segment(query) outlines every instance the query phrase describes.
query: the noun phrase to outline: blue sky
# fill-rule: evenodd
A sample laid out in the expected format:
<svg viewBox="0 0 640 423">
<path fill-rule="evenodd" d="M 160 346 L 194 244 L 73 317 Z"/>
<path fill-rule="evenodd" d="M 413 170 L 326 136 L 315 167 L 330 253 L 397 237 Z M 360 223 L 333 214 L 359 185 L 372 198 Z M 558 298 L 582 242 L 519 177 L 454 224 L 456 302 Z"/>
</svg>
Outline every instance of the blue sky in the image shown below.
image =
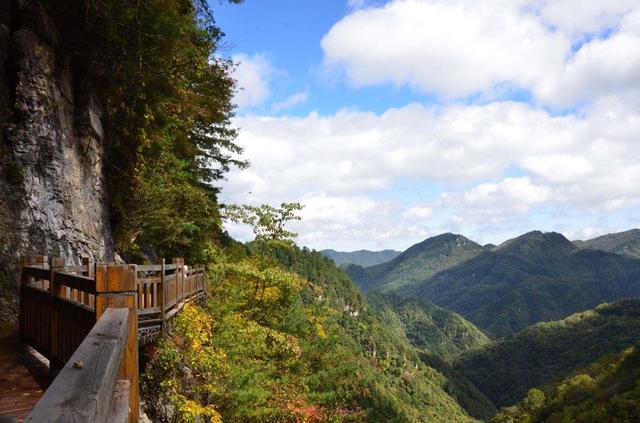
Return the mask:
<svg viewBox="0 0 640 423">
<path fill-rule="evenodd" d="M 241 5 L 212 2 L 217 22 L 227 35 L 222 53 L 239 63 L 235 74 L 241 89 L 236 95 L 239 141 L 252 165 L 247 171 L 232 170 L 223 186 L 222 201 L 253 204 L 298 201 L 304 204 L 303 221 L 294 225 L 299 243 L 313 248 L 358 249 L 404 248 L 429 236 L 448 231 L 462 233 L 480 242 L 499 242 L 532 229 L 559 231 L 574 239 L 640 226 L 640 152 L 640 7 L 631 0 L 485 0 L 441 0 L 339 1 L 247 0 Z M 230 232 L 242 240 L 250 237 L 247 228 L 229 224 Z"/>
<path fill-rule="evenodd" d="M 353 10 L 345 1 L 291 0 L 249 0 L 241 5 L 213 3 L 216 19 L 227 35 L 226 49 L 228 54 L 264 55 L 274 68 L 271 84 L 272 95 L 268 102 L 253 107 L 251 111 L 273 114 L 279 114 L 271 109 L 272 105 L 283 101 L 290 96 L 303 91 L 308 92 L 309 101 L 286 110 L 288 115 L 305 115 L 312 111 L 327 114 L 334 113 L 345 107 L 358 107 L 380 113 L 391 107 L 399 107 L 413 101 L 433 101 L 433 96 L 418 94 L 405 87 L 365 87 L 355 90 L 347 90 L 322 68 L 323 52 L 319 42 L 335 22 Z"/>
</svg>

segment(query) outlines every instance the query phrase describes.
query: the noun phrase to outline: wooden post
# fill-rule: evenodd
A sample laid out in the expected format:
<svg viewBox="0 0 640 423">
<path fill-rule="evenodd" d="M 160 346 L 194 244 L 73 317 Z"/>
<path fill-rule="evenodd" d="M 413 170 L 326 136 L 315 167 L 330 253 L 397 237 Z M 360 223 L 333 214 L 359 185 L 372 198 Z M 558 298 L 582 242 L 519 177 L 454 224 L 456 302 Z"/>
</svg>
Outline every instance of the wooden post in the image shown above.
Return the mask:
<svg viewBox="0 0 640 423">
<path fill-rule="evenodd" d="M 165 323 L 165 305 L 166 301 L 165 296 L 165 291 L 164 287 L 165 283 L 165 275 L 166 271 L 165 266 L 165 258 L 161 258 L 159 261 L 161 266 L 160 273 L 160 281 L 158 285 L 157 295 L 157 299 L 159 304 L 160 310 L 160 317 L 162 320 L 161 326 L 161 330 L 164 334 L 166 328 Z"/>
<path fill-rule="evenodd" d="M 60 258 L 51 258 L 49 262 L 50 277 L 49 282 L 50 308 L 50 336 L 49 349 L 50 355 L 49 374 L 55 377 L 64 364 L 60 359 L 59 342 L 59 335 L 58 330 L 60 326 L 60 312 L 57 297 L 62 296 L 62 286 L 57 283 L 55 275 L 57 270 L 64 266 L 64 259 Z"/>
<path fill-rule="evenodd" d="M 19 307 L 18 330 L 18 334 L 20 342 L 24 342 L 25 338 L 24 336 L 25 332 L 25 325 L 27 317 L 25 314 L 25 293 L 23 288 L 27 282 L 27 277 L 25 276 L 23 268 L 26 266 L 35 265 L 43 265 L 48 262 L 48 256 L 19 256 Z"/>
<path fill-rule="evenodd" d="M 184 302 L 184 264 L 182 258 L 173 258 L 172 263 L 176 265 L 175 271 L 177 276 L 176 277 L 176 300 L 179 309 L 180 307 L 180 303 Z"/>
<path fill-rule="evenodd" d="M 138 343 L 137 296 L 136 265 L 96 265 L 96 292 L 95 305 L 96 319 L 99 319 L 108 307 L 129 309 L 129 328 L 123 360 L 119 378 L 130 381 L 129 404 L 129 422 L 138 422 L 139 414 L 138 375 Z"/>
<path fill-rule="evenodd" d="M 85 276 L 95 278 L 95 263 L 92 257 L 82 257 L 82 263 L 83 267 L 86 267 L 86 270 L 83 270 L 82 275 Z M 92 305 L 89 293 L 83 292 L 82 295 L 82 303 L 92 308 Z"/>
</svg>

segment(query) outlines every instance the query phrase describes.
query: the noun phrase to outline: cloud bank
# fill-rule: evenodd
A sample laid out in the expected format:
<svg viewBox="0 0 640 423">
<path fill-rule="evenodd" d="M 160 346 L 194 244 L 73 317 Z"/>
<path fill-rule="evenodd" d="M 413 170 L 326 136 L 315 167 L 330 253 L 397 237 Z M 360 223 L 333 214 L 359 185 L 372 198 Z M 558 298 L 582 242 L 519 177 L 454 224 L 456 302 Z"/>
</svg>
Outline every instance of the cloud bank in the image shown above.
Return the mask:
<svg viewBox="0 0 640 423">
<path fill-rule="evenodd" d="M 344 109 L 332 115 L 310 114 L 302 117 L 242 115 L 234 122 L 242 130 L 238 140 L 253 166 L 247 170 L 231 172 L 223 191 L 223 201 L 277 204 L 282 201 L 299 201 L 305 204 L 303 219 L 292 228 L 300 233 L 299 243 L 316 248 L 359 249 L 404 248 L 433 234 L 451 230 L 474 236 L 479 242 L 497 242 L 528 229 L 559 230 L 572 237 L 584 237 L 640 225 L 640 95 L 640 6 L 637 1 L 567 0 L 392 0 L 383 5 L 362 7 L 367 3 L 353 2 L 351 12 L 333 25 L 321 41 L 325 67 L 339 70 L 352 89 L 370 86 L 401 86 L 440 98 L 436 103 L 412 103 L 377 114 L 360 109 Z M 282 110 L 307 99 L 306 93 L 283 101 Z M 525 92 L 527 101 L 515 101 L 519 92 Z M 260 98 L 260 84 L 253 95 Z"/>
</svg>

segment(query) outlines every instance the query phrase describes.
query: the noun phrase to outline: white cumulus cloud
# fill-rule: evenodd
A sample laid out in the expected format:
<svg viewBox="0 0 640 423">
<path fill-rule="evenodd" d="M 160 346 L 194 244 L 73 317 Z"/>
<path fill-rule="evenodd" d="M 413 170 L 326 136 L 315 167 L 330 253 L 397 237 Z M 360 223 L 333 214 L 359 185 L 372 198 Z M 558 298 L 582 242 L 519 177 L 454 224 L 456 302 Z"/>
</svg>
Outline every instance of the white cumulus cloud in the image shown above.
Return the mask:
<svg viewBox="0 0 640 423">
<path fill-rule="evenodd" d="M 452 229 L 456 221 L 463 230 L 465 224 L 499 224 L 515 216 L 524 219 L 537 209 L 551 207 L 600 214 L 631 208 L 640 204 L 640 163 L 638 159 L 640 140 L 640 111 L 633 102 L 618 98 L 598 102 L 574 115 L 555 116 L 535 106 L 511 102 L 496 102 L 484 105 L 458 105 L 428 106 L 413 104 L 378 114 L 350 109 L 326 116 L 313 113 L 303 117 L 274 117 L 244 116 L 234 122 L 242 129 L 238 141 L 245 149 L 245 156 L 254 164 L 248 170 L 231 172 L 222 192 L 225 201 L 277 204 L 282 201 L 299 201 L 306 205 L 300 240 L 316 247 L 328 246 L 331 238 L 349 239 L 353 247 L 383 245 L 382 239 L 388 240 L 387 246 L 400 248 L 400 239 L 418 241 L 420 234 Z M 405 203 L 396 198 L 393 186 L 400 178 L 426 185 L 441 184 L 444 195 Z M 509 176 L 514 167 L 524 172 L 524 176 Z"/>
<path fill-rule="evenodd" d="M 457 98 L 479 93 L 490 96 L 509 88 L 520 88 L 530 91 L 540 100 L 549 104 L 567 107 L 578 101 L 587 101 L 599 96 L 640 89 L 640 39 L 638 35 L 640 4 L 626 0 L 595 1 L 487 0 L 393 0 L 382 6 L 355 10 L 334 25 L 322 40 L 325 66 L 343 69 L 349 82 L 357 87 L 390 83 L 401 86 L 409 86 L 425 93 L 433 93 L 445 98 Z M 604 38 L 598 37 L 603 30 L 609 30 L 614 34 Z M 575 42 L 584 42 L 578 50 L 574 51 Z"/>
<path fill-rule="evenodd" d="M 269 85 L 269 81 L 275 71 L 267 57 L 261 54 L 250 55 L 242 54 L 237 54 L 231 58 L 237 65 L 233 75 L 237 82 L 238 88 L 234 97 L 234 102 L 241 108 L 245 108 L 259 105 L 264 103 L 268 98 L 270 94 Z"/>
<path fill-rule="evenodd" d="M 302 91 L 292 95 L 288 97 L 284 100 L 273 105 L 271 109 L 275 112 L 280 112 L 285 111 L 293 107 L 307 102 L 308 98 L 308 91 Z"/>
</svg>

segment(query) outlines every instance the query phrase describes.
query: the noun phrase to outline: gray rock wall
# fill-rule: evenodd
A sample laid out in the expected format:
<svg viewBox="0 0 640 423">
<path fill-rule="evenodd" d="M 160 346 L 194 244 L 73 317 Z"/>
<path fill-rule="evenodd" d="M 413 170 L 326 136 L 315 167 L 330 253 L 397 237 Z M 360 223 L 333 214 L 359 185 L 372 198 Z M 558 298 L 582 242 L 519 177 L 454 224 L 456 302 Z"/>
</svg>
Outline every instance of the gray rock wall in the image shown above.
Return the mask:
<svg viewBox="0 0 640 423">
<path fill-rule="evenodd" d="M 92 88 L 92 76 L 82 63 L 73 63 L 67 54 L 55 20 L 45 8 L 46 1 L 11 1 L 10 13 L 4 13 L 1 5 L 0 38 L 0 59 L 5 74 L 0 73 L 0 102 L 5 102 L 5 119 L 0 118 L 1 129 L 0 148 L 0 193 L 6 208 L 7 222 L 17 233 L 17 247 L 10 252 L 14 255 L 36 253 L 62 257 L 71 262 L 89 256 L 99 260 L 113 260 L 113 240 L 108 218 L 107 195 L 104 171 L 104 135 L 102 125 L 102 110 Z"/>
</svg>

